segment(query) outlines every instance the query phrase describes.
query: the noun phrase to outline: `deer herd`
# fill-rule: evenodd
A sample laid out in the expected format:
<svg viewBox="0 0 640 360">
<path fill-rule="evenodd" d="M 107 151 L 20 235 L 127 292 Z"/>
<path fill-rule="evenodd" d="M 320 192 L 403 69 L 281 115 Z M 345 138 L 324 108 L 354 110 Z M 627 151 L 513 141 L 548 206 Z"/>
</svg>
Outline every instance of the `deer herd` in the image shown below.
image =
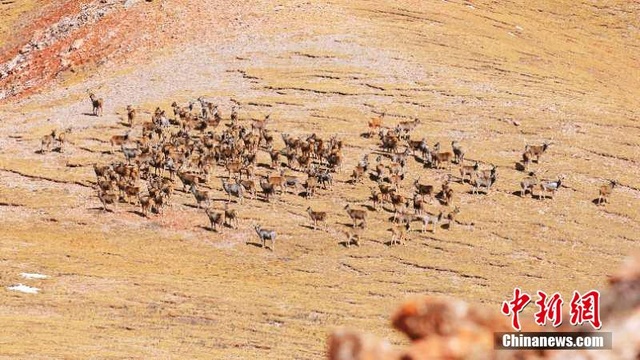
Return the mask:
<svg viewBox="0 0 640 360">
<path fill-rule="evenodd" d="M 142 134 L 137 139 L 130 135 L 140 114 L 132 105 L 126 106 L 126 132 L 110 137 L 111 153 L 122 152 L 123 159 L 109 164 L 93 165 L 96 178 L 95 190 L 105 212 L 110 206 L 115 212 L 120 202 L 138 205 L 142 216 L 147 217 L 152 213 L 162 215 L 166 206 L 171 206 L 174 192 L 180 190 L 193 196 L 194 207 L 206 214 L 212 231 L 223 232 L 225 227 L 237 229 L 240 216 L 238 209 L 229 207 L 233 199 L 240 207 L 248 200 L 270 202 L 288 193 L 309 199 L 318 196 L 318 188 L 330 191 L 345 162 L 344 142 L 336 137 L 324 138 L 314 133 L 306 136 L 296 136 L 286 133 L 279 134 L 285 146 L 276 150 L 274 142 L 276 132 L 268 129 L 272 120 L 268 114 L 261 120 L 248 120 L 249 126 L 241 124 L 237 106 L 232 107 L 228 123 L 224 123 L 218 105 L 202 97 L 183 106 L 172 102 L 173 118 L 158 107 L 151 115 L 151 120 L 141 124 Z M 498 166 L 482 169 L 480 160 L 467 160 L 465 149 L 458 141 L 452 141 L 450 150 L 443 149 L 439 142 L 430 148 L 425 138 L 413 139 L 412 135 L 420 120 L 402 121 L 393 126 L 385 126 L 385 112 L 368 121 L 368 129 L 362 136 L 378 140 L 378 148 L 366 153 L 357 163 L 346 183 L 354 187 L 369 181 L 371 207 L 365 209 L 346 204 L 344 210 L 351 221 L 344 231 L 344 246 L 360 245 L 370 211 L 378 213 L 381 209 L 392 212 L 389 245 L 405 243 L 411 231 L 411 223 L 417 221 L 422 224 L 421 232 L 435 232 L 441 227 L 452 229 L 461 210 L 456 204 L 456 192 L 451 185 L 454 180 L 471 186 L 470 194 L 489 194 L 498 178 Z M 527 195 L 542 200 L 550 196 L 552 200 L 562 186 L 565 177 L 561 175 L 554 179 L 539 179 L 537 172 L 528 170 L 532 163 L 538 163 L 549 147 L 549 142 L 541 145 L 526 145 L 516 168 L 528 173 L 520 183 L 519 196 Z M 401 192 L 402 184 L 409 175 L 406 164 L 412 159 L 421 163 L 424 169 L 447 170 L 440 185 L 421 183 L 419 174 L 413 177 L 411 196 Z M 306 210 L 313 229 L 327 231 L 332 213 L 314 210 L 309 206 Z M 62 153 L 68 129 L 62 132 L 53 131 L 42 138 L 40 153 L 46 153 L 57 142 Z M 271 249 L 275 249 L 276 231 L 253 224 L 263 248 L 270 239 Z M 597 205 L 606 205 L 617 182 L 611 181 L 598 189 Z M 94 116 L 102 116 L 104 101 L 91 93 L 90 98 Z M 433 213 L 427 212 L 427 205 L 437 201 L 443 208 Z M 258 155 L 261 150 L 270 157 L 269 163 L 259 163 Z M 214 190 L 212 176 L 220 177 L 221 191 Z M 217 200 L 224 200 L 224 209 L 216 210 L 213 203 Z M 375 164 L 370 163 L 370 155 L 375 156 Z M 215 199 L 221 193 L 225 195 L 223 199 Z"/>
</svg>

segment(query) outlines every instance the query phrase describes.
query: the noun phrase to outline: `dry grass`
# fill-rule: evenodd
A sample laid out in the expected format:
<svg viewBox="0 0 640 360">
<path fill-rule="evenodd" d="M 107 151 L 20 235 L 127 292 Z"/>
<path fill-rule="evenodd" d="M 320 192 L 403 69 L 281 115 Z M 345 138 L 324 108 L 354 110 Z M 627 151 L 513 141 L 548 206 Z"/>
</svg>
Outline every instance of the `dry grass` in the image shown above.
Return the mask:
<svg viewBox="0 0 640 360">
<path fill-rule="evenodd" d="M 142 69 L 103 69 L 89 79 L 5 105 L 0 110 L 0 215 L 3 230 L 0 252 L 2 287 L 21 282 L 43 288 L 37 296 L 0 290 L 0 357 L 246 358 L 295 359 L 322 358 L 327 333 L 344 324 L 402 342 L 385 324 L 388 315 L 404 297 L 416 294 L 447 294 L 497 307 L 518 286 L 531 293 L 539 289 L 564 294 L 599 287 L 627 253 L 638 247 L 640 186 L 638 124 L 639 67 L 637 5 L 617 0 L 600 9 L 591 4 L 562 1 L 539 2 L 533 6 L 514 1 L 495 4 L 456 2 L 332 2 L 319 6 L 291 0 L 276 11 L 264 1 L 240 16 L 242 22 L 216 32 L 217 40 L 185 46 L 184 51 L 157 56 Z M 299 135 L 315 132 L 326 138 L 334 134 L 345 141 L 348 159 L 333 191 L 322 191 L 311 202 L 289 194 L 272 204 L 249 200 L 238 207 L 241 228 L 218 234 L 208 230 L 207 216 L 193 207 L 193 196 L 180 192 L 164 216 L 140 217 L 132 205 L 120 204 L 117 213 L 103 213 L 91 185 L 94 180 L 91 164 L 121 159 L 121 154 L 109 154 L 108 137 L 126 131 L 120 124 L 127 103 L 149 110 L 204 94 L 218 101 L 226 119 L 232 98 L 241 103 L 240 117 L 243 122 L 272 113 L 269 129 Z M 357 188 L 345 182 L 358 159 L 377 148 L 377 140 L 359 137 L 369 119 L 385 109 L 387 125 L 418 116 L 422 121 L 413 136 L 448 146 L 455 139 L 467 150 L 467 158 L 498 165 L 498 181 L 489 195 L 469 195 L 470 185 L 453 183 L 460 212 L 455 228 L 422 235 L 414 222 L 406 246 L 388 247 L 391 211 L 371 212 L 361 248 L 339 246 L 349 222 L 344 203 L 368 204 L 370 179 Z M 525 143 L 533 144 L 554 141 L 540 162 L 548 177 L 569 176 L 553 201 L 517 197 L 522 173 L 514 169 Z M 73 125 L 71 143 L 65 153 L 36 154 L 42 134 Z M 447 171 L 425 170 L 413 159 L 401 191 L 409 195 L 414 177 L 421 176 L 421 183 L 439 184 Z M 278 228 L 276 253 L 245 242 L 259 243 L 251 224 Z M 598 186 L 610 178 L 620 182 L 606 208 L 593 205 Z M 97 89 L 106 102 L 104 118 L 82 115 L 91 111 L 85 88 Z M 329 231 L 311 230 L 306 207 L 329 211 Z M 39 281 L 19 279 L 19 272 L 42 272 L 51 278 Z M 218 200 L 225 198 L 217 178 L 210 182 Z M 444 208 L 435 203 L 427 208 L 433 214 Z M 268 155 L 261 152 L 259 162 L 268 163 Z M 283 146 L 277 133 L 276 149 Z"/>
</svg>

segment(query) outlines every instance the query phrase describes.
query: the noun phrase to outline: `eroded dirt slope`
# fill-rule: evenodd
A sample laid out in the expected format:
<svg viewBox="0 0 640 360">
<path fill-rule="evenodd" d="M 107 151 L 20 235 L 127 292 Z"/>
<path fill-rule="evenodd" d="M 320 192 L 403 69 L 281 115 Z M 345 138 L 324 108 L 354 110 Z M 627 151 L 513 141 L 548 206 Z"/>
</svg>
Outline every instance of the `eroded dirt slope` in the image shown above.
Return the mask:
<svg viewBox="0 0 640 360">
<path fill-rule="evenodd" d="M 36 33 L 82 11 L 83 4 L 95 9 L 109 6 L 109 12 L 61 35 L 41 50 L 29 50 L 28 65 L 0 79 L 0 89 L 6 97 L 0 106 L 0 279 L 3 287 L 22 282 L 43 289 L 37 296 L 0 290 L 0 357 L 57 357 L 309 359 L 323 357 L 328 332 L 341 325 L 366 330 L 400 344 L 405 340 L 384 323 L 399 301 L 414 294 L 446 294 L 496 307 L 518 286 L 533 294 L 537 289 L 565 294 L 599 287 L 640 240 L 639 121 L 640 62 L 638 4 L 624 1 L 594 2 L 553 1 L 530 3 L 515 1 L 414 1 L 246 2 L 202 0 L 185 2 L 167 0 L 150 2 L 56 2 L 14 18 L 22 41 L 4 40 L 2 64 L 15 58 Z M 289 194 L 273 204 L 251 200 L 238 207 L 241 228 L 218 234 L 208 230 L 207 218 L 189 194 L 180 191 L 163 216 L 141 217 L 133 205 L 121 204 L 116 212 L 103 213 L 95 192 L 92 164 L 123 160 L 120 152 L 110 153 L 109 137 L 124 133 L 125 106 L 133 104 L 146 121 L 157 105 L 168 110 L 173 100 L 183 103 L 203 95 L 218 103 L 226 120 L 232 104 L 239 103 L 241 123 L 270 114 L 278 148 L 284 146 L 278 134 L 336 136 L 346 142 L 346 162 L 332 191 L 323 190 L 311 201 Z M 360 137 L 369 119 L 384 111 L 388 126 L 416 117 L 422 120 L 412 136 L 446 146 L 456 139 L 467 149 L 467 159 L 498 166 L 499 179 L 489 195 L 472 195 L 468 184 L 453 183 L 461 213 L 455 227 L 421 235 L 415 222 L 406 246 L 388 247 L 391 211 L 369 212 L 370 221 L 361 248 L 339 246 L 350 221 L 343 209 L 345 204 L 367 208 L 371 179 L 356 187 L 345 181 L 362 155 L 378 150 L 378 140 Z M 567 179 L 555 198 L 542 201 L 517 195 L 523 173 L 515 168 L 525 144 L 553 143 L 539 164 L 532 164 L 550 178 L 565 174 Z M 400 191 L 410 195 L 414 178 L 438 185 L 449 171 L 426 169 L 412 158 Z M 64 153 L 37 153 L 42 135 L 71 126 L 70 144 Z M 256 241 L 253 223 L 276 228 L 280 234 L 275 253 L 246 243 Z M 330 211 L 328 231 L 310 229 L 306 207 Z M 596 207 L 592 201 L 609 178 L 620 182 L 608 206 Z M 104 117 L 92 117 L 87 89 L 106 99 Z M 217 177 L 208 184 L 215 192 L 217 209 L 225 198 Z M 22 280 L 20 272 L 39 272 L 50 276 L 47 280 Z M 432 214 L 446 208 L 435 201 L 428 209 Z M 258 162 L 268 164 L 268 155 L 262 151 Z M 140 124 L 130 134 L 140 137 Z M 79 38 L 83 45 L 69 51 Z"/>
</svg>

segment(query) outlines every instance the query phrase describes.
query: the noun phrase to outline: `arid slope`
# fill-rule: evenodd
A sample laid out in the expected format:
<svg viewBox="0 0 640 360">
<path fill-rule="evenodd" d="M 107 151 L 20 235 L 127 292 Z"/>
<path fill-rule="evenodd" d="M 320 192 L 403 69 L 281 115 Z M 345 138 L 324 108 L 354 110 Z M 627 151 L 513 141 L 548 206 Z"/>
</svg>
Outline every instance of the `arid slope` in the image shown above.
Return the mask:
<svg viewBox="0 0 640 360">
<path fill-rule="evenodd" d="M 538 289 L 570 296 L 572 291 L 598 288 L 640 240 L 640 122 L 639 4 L 620 0 L 607 2 L 539 1 L 534 5 L 524 1 L 408 1 L 250 2 L 201 0 L 185 1 L 114 3 L 110 13 L 61 37 L 50 50 L 34 51 L 33 65 L 2 80 L 2 90 L 19 89 L 0 104 L 0 275 L 2 287 L 23 283 L 43 289 L 39 295 L 0 291 L 0 358 L 172 358 L 315 359 L 324 357 L 326 335 L 340 325 L 366 330 L 400 344 L 404 340 L 387 326 L 387 317 L 402 299 L 415 294 L 447 294 L 496 308 L 518 286 L 533 294 Z M 238 208 L 241 228 L 218 234 L 208 230 L 208 220 L 191 195 L 180 191 L 163 216 L 140 217 L 135 206 L 122 203 L 116 212 L 103 213 L 95 191 L 92 164 L 122 160 L 121 152 L 110 153 L 109 137 L 126 132 L 122 123 L 128 103 L 137 107 L 146 122 L 157 105 L 167 110 L 173 100 L 183 103 L 203 95 L 218 102 L 226 119 L 233 103 L 239 103 L 242 123 L 271 114 L 277 149 L 283 146 L 278 134 L 336 136 L 346 142 L 347 161 L 332 191 L 323 190 L 311 201 L 289 194 L 273 204 L 250 200 Z M 412 135 L 448 148 L 452 139 L 464 144 L 469 161 L 498 165 L 499 179 L 489 195 L 471 195 L 469 184 L 453 183 L 461 213 L 455 228 L 426 234 L 411 230 L 407 246 L 388 247 L 391 212 L 372 212 L 361 248 L 339 246 L 349 222 L 344 204 L 369 205 L 369 179 L 357 187 L 345 182 L 361 155 L 378 150 L 379 141 L 360 137 L 369 119 L 386 110 L 387 126 L 416 117 L 422 121 Z M 518 197 L 519 182 L 525 174 L 515 168 L 525 144 L 553 143 L 536 168 L 549 179 L 564 174 L 567 180 L 553 201 Z M 427 169 L 411 158 L 401 192 L 411 194 L 413 180 L 439 185 L 448 171 Z M 42 135 L 71 126 L 71 142 L 64 153 L 37 153 Z M 275 253 L 257 246 L 252 224 L 276 227 L 279 237 Z M 305 209 L 309 206 L 330 212 L 328 231 L 312 230 Z M 597 187 L 614 178 L 620 183 L 606 208 L 596 206 Z M 52 58 L 79 38 L 85 40 L 66 68 Z M 87 89 L 106 99 L 104 117 L 92 117 Z M 23 43 L 7 39 L 6 60 L 16 56 Z M 47 280 L 23 280 L 21 271 L 48 274 Z M 36 13 L 28 12 L 15 20 L 23 30 Z M 217 177 L 209 183 L 219 200 L 225 199 Z M 429 208 L 431 214 L 445 208 L 435 202 Z M 268 154 L 261 152 L 259 162 L 269 164 Z M 131 135 L 141 136 L 140 124 Z"/>
</svg>

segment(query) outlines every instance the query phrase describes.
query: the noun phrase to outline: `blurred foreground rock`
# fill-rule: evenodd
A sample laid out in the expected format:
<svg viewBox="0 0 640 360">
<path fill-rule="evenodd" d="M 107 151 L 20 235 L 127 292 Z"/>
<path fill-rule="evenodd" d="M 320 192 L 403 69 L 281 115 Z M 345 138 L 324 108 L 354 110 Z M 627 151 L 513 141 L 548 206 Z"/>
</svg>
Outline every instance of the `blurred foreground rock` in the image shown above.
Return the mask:
<svg viewBox="0 0 640 360">
<path fill-rule="evenodd" d="M 329 340 L 328 359 L 333 360 L 415 360 L 438 359 L 617 359 L 640 359 L 640 255 L 636 255 L 626 260 L 621 269 L 609 279 L 609 287 L 602 292 L 601 315 L 603 326 L 599 331 L 613 333 L 613 350 L 570 350 L 536 351 L 494 350 L 494 332 L 511 332 L 510 318 L 503 315 L 497 310 L 490 310 L 454 299 L 430 297 L 411 300 L 402 305 L 392 317 L 392 325 L 407 336 L 412 341 L 408 347 L 400 351 L 394 351 L 388 342 L 374 337 L 344 330 L 334 331 Z M 521 317 L 524 331 L 573 331 L 590 332 L 594 331 L 591 326 L 573 327 L 567 321 L 557 329 L 551 327 L 541 328 L 528 319 Z"/>
</svg>

